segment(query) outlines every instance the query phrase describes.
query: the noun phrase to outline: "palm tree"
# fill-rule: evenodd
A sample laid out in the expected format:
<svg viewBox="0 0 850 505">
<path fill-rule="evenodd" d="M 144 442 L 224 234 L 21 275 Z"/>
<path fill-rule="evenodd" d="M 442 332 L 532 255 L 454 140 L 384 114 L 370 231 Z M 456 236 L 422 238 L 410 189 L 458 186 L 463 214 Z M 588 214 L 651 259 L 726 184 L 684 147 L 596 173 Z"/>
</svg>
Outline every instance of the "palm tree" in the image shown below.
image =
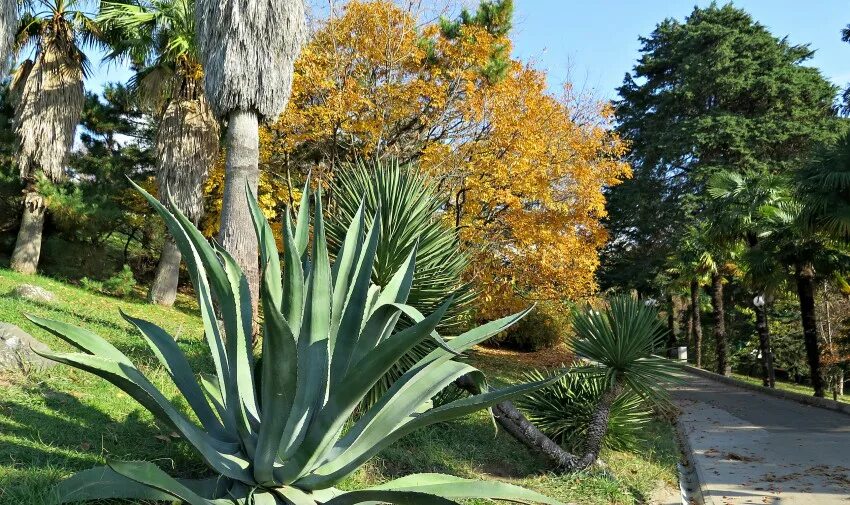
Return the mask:
<svg viewBox="0 0 850 505">
<path fill-rule="evenodd" d="M 662 347 L 666 330 L 655 308 L 631 296 L 619 296 L 610 299 L 604 309 L 574 310 L 572 323 L 576 338 L 573 351 L 593 364 L 582 372 L 601 376 L 604 390 L 592 416 L 580 457 L 575 463 L 574 469 L 584 469 L 593 464 L 598 457 L 607 429 L 612 406 L 623 394 L 630 393 L 654 402 L 667 403 L 665 385 L 676 380 L 673 375 L 674 365 L 667 360 L 653 355 L 654 349 Z"/>
<path fill-rule="evenodd" d="M 17 49 L 21 51 L 31 48 L 34 55 L 16 70 L 12 86 L 16 95 L 15 128 L 19 143 L 16 161 L 20 171 L 20 177 L 25 184 L 23 217 L 11 261 L 11 267 L 18 272 L 34 274 L 38 265 L 46 206 L 46 201 L 37 188 L 42 179 L 57 182 L 63 179 L 66 158 L 75 138 L 75 132 L 83 111 L 84 101 L 83 77 L 88 73 L 88 61 L 81 47 L 97 42 L 99 31 L 93 19 L 83 9 L 83 0 L 34 0 L 25 4 L 26 10 L 22 16 L 16 42 Z"/>
<path fill-rule="evenodd" d="M 157 175 L 160 199 L 164 202 L 172 201 L 175 207 L 197 225 L 203 215 L 203 186 L 218 152 L 220 131 L 218 123 L 204 94 L 202 82 L 203 75 L 196 40 L 194 12 L 194 0 L 133 0 L 129 3 L 103 2 L 98 20 L 104 26 L 113 49 L 106 59 L 129 59 L 137 70 L 131 84 L 160 121 L 156 139 L 157 157 Z M 181 254 L 170 234 L 164 242 L 155 278 L 148 293 L 151 302 L 168 306 L 173 305 L 177 292 Z"/>
<path fill-rule="evenodd" d="M 692 345 L 695 357 L 695 366 L 702 367 L 702 329 L 700 303 L 701 286 L 709 282 L 710 275 L 715 266 L 714 260 L 707 250 L 704 240 L 704 232 L 692 225 L 684 233 L 674 255 L 667 259 L 669 266 L 667 272 L 675 279 L 675 283 L 683 284 L 689 291 L 690 299 L 690 316 L 689 327 L 693 340 Z"/>
<path fill-rule="evenodd" d="M 749 288 L 753 297 L 759 346 L 762 362 L 763 384 L 768 387 L 775 387 L 775 377 L 772 360 L 772 352 L 767 314 L 771 292 L 782 286 L 782 278 L 775 275 L 782 267 L 758 244 L 772 232 L 776 216 L 780 215 L 783 203 L 789 199 L 787 179 L 768 173 L 720 171 L 709 180 L 708 193 L 715 200 L 713 216 L 712 235 L 722 242 L 729 244 L 743 243 L 747 251 L 741 258 L 741 265 L 744 272 L 744 282 Z"/>
<path fill-rule="evenodd" d="M 215 114 L 227 122 L 228 128 L 226 141 L 227 153 L 224 194 L 221 214 L 220 243 L 234 257 L 248 279 L 256 319 L 259 284 L 258 251 L 246 197 L 246 185 L 256 194 L 259 176 L 259 122 L 274 120 L 286 106 L 291 90 L 294 62 L 306 37 L 304 0 L 260 0 L 249 2 L 234 0 L 197 0 L 195 12 L 201 58 L 203 64 L 205 89 Z"/>
</svg>

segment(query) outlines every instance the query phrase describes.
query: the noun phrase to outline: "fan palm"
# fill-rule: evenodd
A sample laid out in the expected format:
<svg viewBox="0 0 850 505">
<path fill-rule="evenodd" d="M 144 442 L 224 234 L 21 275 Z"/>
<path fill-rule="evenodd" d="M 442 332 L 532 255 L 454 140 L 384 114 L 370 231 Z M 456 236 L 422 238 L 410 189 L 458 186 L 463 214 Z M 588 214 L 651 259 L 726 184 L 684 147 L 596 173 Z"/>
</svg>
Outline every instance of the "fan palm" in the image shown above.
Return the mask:
<svg viewBox="0 0 850 505">
<path fill-rule="evenodd" d="M 219 239 L 225 250 L 232 254 L 247 276 L 256 313 L 259 285 L 258 253 L 251 229 L 251 220 L 243 189 L 247 183 L 256 193 L 259 176 L 259 122 L 274 120 L 286 106 L 291 90 L 294 62 L 306 37 L 304 0 L 260 0 L 249 2 L 238 0 L 197 0 L 195 6 L 196 24 L 207 96 L 216 115 L 227 121 L 228 129 L 226 140 L 227 157 Z"/>
<path fill-rule="evenodd" d="M 789 197 L 788 181 L 780 176 L 768 173 L 721 171 L 710 177 L 707 191 L 714 201 L 715 210 L 711 234 L 726 243 L 744 243 L 746 250 L 739 262 L 744 272 L 744 284 L 749 287 L 753 297 L 759 304 L 754 306 L 756 317 L 756 328 L 762 362 L 763 380 L 764 386 L 775 387 L 775 378 L 772 359 L 773 354 L 767 317 L 770 294 L 782 284 L 781 265 L 777 264 L 775 259 L 766 254 L 760 242 L 771 233 L 776 216 L 780 215 L 783 204 Z"/>
<path fill-rule="evenodd" d="M 431 399 L 460 376 L 469 376 L 486 389 L 482 372 L 453 358 L 517 321 L 524 313 L 497 320 L 445 341 L 434 331 L 451 302 L 450 298 L 426 317 L 405 304 L 416 266 L 412 253 L 383 290 L 369 282 L 381 227 L 367 228 L 362 207 L 346 233 L 343 248 L 331 266 L 325 235 L 320 194 L 316 196 L 312 241 L 309 236 L 309 211 L 301 212 L 295 226 L 285 218 L 283 261 L 279 256 L 272 231 L 249 189 L 247 196 L 264 266 L 261 296 L 264 314 L 261 380 L 256 384 L 251 344 L 251 310 L 247 280 L 231 255 L 210 245 L 187 217 L 175 210 L 174 215 L 150 195 L 143 193 L 167 224 L 187 262 L 199 303 L 215 374 L 197 378 L 175 339 L 153 323 L 124 316 L 137 328 L 170 375 L 194 415 L 190 418 L 175 407 L 124 354 L 96 334 L 64 323 L 31 317 L 32 321 L 84 352 L 74 353 L 39 351 L 44 357 L 102 376 L 127 393 L 192 444 L 216 476 L 194 481 L 174 480 L 153 463 L 107 461 L 107 466 L 83 471 L 61 482 L 55 492 L 56 504 L 110 498 L 180 500 L 193 505 L 335 505 L 369 503 L 458 504 L 452 499 L 491 498 L 524 503 L 537 502 L 558 505 L 558 501 L 510 484 L 462 479 L 440 474 L 411 475 L 362 490 L 344 492 L 333 487 L 384 448 L 417 428 L 456 418 L 553 383 L 558 377 L 487 392 L 435 407 Z M 399 379 L 379 401 L 352 424 L 351 416 L 363 397 L 388 369 L 417 343 L 430 338 L 439 345 Z M 412 315 L 415 323 L 399 333 L 392 333 L 399 312 Z M 217 300 L 223 325 L 217 324 L 213 300 Z M 306 191 L 301 209 L 309 208 L 309 195 Z"/>
<path fill-rule="evenodd" d="M 676 380 L 672 362 L 653 355 L 656 349 L 663 348 L 666 329 L 655 308 L 629 296 L 618 296 L 610 299 L 604 309 L 573 309 L 572 323 L 576 338 L 573 347 L 577 355 L 592 362 L 583 372 L 598 376 L 603 390 L 592 414 L 582 449 L 582 455 L 575 463 L 576 470 L 586 468 L 595 462 L 601 449 L 608 427 L 612 406 L 624 393 L 631 393 L 649 401 L 664 403 L 668 401 L 665 384 Z"/>
<path fill-rule="evenodd" d="M 34 273 L 38 265 L 46 206 L 46 201 L 36 187 L 42 177 L 55 182 L 63 180 L 66 158 L 75 138 L 75 132 L 83 111 L 84 101 L 83 77 L 88 73 L 88 62 L 82 48 L 98 41 L 99 31 L 93 19 L 84 11 L 85 3 L 81 0 L 34 0 L 23 4 L 27 8 L 21 18 L 16 43 L 18 51 L 33 50 L 33 57 L 25 61 L 17 70 L 13 80 L 13 88 L 16 95 L 15 129 L 19 144 L 16 160 L 22 180 L 25 184 L 23 217 L 11 261 L 12 269 L 24 273 Z"/>
<path fill-rule="evenodd" d="M 158 118 L 159 130 L 156 138 L 157 158 L 157 176 L 160 198 L 166 202 L 165 194 L 170 194 L 179 210 L 197 225 L 203 215 L 203 185 L 218 152 L 219 142 L 219 126 L 203 91 L 203 77 L 196 40 L 193 0 L 133 0 L 129 2 L 103 2 L 98 20 L 108 34 L 112 52 L 106 57 L 110 60 L 129 59 L 137 71 L 130 84 Z M 181 255 L 170 235 L 164 242 L 155 278 L 148 296 L 152 302 L 168 306 L 173 305 L 177 292 Z"/>
</svg>

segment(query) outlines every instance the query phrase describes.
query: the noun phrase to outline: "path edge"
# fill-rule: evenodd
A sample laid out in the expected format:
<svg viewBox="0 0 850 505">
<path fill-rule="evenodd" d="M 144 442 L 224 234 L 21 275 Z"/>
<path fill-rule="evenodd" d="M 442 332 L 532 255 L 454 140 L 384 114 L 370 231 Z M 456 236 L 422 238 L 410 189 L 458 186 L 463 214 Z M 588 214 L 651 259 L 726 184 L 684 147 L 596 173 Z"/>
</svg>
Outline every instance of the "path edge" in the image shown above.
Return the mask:
<svg viewBox="0 0 850 505">
<path fill-rule="evenodd" d="M 683 363 L 676 364 L 685 371 L 692 374 L 744 389 L 758 392 L 766 395 L 797 402 L 806 405 L 841 413 L 846 415 L 850 415 L 850 404 L 819 397 L 805 395 L 778 389 L 770 388 L 750 383 L 702 369 Z"/>
<path fill-rule="evenodd" d="M 693 448 L 689 439 L 688 435 L 680 414 L 677 415 L 673 424 L 678 440 L 680 449 L 682 456 L 689 467 L 695 480 L 696 490 L 687 490 L 687 496 L 682 486 L 687 484 L 682 482 L 682 475 L 679 476 L 680 480 L 680 489 L 684 503 L 687 498 L 699 505 L 720 505 L 712 497 L 705 485 L 706 480 L 702 470 L 696 463 Z"/>
</svg>

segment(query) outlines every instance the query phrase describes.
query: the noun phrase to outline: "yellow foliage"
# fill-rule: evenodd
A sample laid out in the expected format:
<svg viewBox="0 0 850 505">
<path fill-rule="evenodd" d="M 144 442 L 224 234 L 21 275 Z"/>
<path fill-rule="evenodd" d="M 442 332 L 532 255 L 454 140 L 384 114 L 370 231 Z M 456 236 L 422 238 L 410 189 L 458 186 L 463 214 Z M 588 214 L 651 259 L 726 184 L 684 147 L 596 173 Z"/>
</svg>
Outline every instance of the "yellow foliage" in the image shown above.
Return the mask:
<svg viewBox="0 0 850 505">
<path fill-rule="evenodd" d="M 598 265 L 598 251 L 608 238 L 600 222 L 605 215 L 603 187 L 617 184 L 631 172 L 622 159 L 626 145 L 609 129 L 610 105 L 572 100 L 568 88 L 562 98 L 547 92 L 544 72 L 512 60 L 504 77 L 493 84 L 481 75 L 497 46 L 504 46 L 510 54 L 510 39 L 493 35 L 481 26 L 463 26 L 459 38 L 444 37 L 437 25 L 420 26 L 413 15 L 389 1 L 352 2 L 317 30 L 298 60 L 289 107 L 279 121 L 265 130 L 260 147 L 268 170 L 284 184 L 276 199 L 286 198 L 286 178 L 294 173 L 302 180 L 307 169 L 327 182 L 344 163 L 359 157 L 394 156 L 406 160 L 418 160 L 423 170 L 433 175 L 450 197 L 445 216 L 459 228 L 463 243 L 474 256 L 470 274 L 482 292 L 479 309 L 482 317 L 501 316 L 538 299 L 581 299 L 595 292 L 594 274 Z M 282 203 L 274 200 L 267 211 Z M 260 192 L 272 195 L 271 187 Z"/>
</svg>

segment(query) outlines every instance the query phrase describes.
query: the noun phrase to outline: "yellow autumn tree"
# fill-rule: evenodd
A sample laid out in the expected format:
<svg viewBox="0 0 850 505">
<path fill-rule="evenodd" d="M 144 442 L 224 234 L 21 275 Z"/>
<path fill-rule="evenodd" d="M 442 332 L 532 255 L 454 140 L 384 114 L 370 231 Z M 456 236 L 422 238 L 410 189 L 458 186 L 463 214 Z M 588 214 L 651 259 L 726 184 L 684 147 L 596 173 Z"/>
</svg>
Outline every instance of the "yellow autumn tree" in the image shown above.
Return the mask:
<svg viewBox="0 0 850 505">
<path fill-rule="evenodd" d="M 607 238 L 600 220 L 606 215 L 603 187 L 613 185 L 629 175 L 629 166 L 621 161 L 625 145 L 607 126 L 610 110 L 606 104 L 588 104 L 571 97 L 568 86 L 561 97 L 547 91 L 544 72 L 509 58 L 511 45 L 505 20 L 465 15 L 462 22 L 442 22 L 422 26 L 413 14 L 388 1 L 353 1 L 317 28 L 297 63 L 290 106 L 278 122 L 264 131 L 261 149 L 270 180 L 283 181 L 302 180 L 307 170 L 325 181 L 356 158 L 392 157 L 415 162 L 440 182 L 439 187 L 450 196 L 446 217 L 459 229 L 463 243 L 473 256 L 471 276 L 482 292 L 479 309 L 483 318 L 497 317 L 537 299 L 580 299 L 594 293 L 598 253 Z"/>
</svg>

